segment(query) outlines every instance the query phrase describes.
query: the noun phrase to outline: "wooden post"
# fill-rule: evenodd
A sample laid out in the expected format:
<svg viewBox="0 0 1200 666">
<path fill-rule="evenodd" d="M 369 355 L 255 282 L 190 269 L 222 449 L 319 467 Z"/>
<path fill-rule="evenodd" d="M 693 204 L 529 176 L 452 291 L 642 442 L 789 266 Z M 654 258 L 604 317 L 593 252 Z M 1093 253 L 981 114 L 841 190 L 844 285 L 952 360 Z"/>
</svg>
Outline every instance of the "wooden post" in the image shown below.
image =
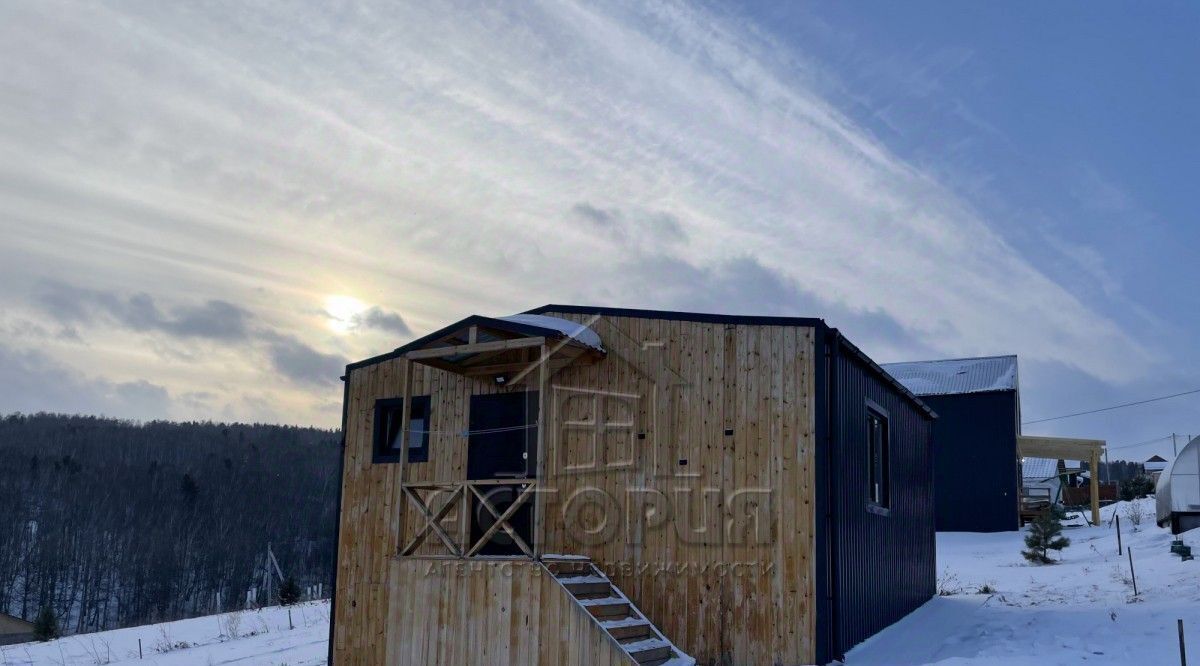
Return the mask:
<svg viewBox="0 0 1200 666">
<path fill-rule="evenodd" d="M 1134 569 L 1132 554 L 1132 548 L 1127 551 L 1128 555 L 1131 573 L 1131 578 L 1134 591 L 1134 597 L 1138 596 L 1138 592 L 1136 582 L 1136 575 Z"/>
<path fill-rule="evenodd" d="M 1099 500 L 1099 485 L 1098 481 L 1099 471 L 1099 453 L 1098 449 L 1093 448 L 1091 453 L 1089 481 L 1091 502 L 1092 518 L 1092 526 L 1098 526 L 1100 521 Z"/>
<path fill-rule="evenodd" d="M 139 637 L 138 642 L 139 660 L 143 659 L 142 642 L 142 641 Z"/>
<path fill-rule="evenodd" d="M 461 494 L 459 512 L 460 510 L 459 540 L 462 557 L 470 550 L 473 544 L 470 541 L 471 510 L 473 494 L 469 487 L 470 481 L 464 481 L 459 490 Z"/>
<path fill-rule="evenodd" d="M 411 397 L 414 369 L 415 362 L 410 359 L 406 358 L 404 366 L 404 385 L 402 397 L 403 401 L 402 406 L 401 440 L 399 458 L 397 466 L 397 482 L 402 489 L 404 485 L 404 473 L 409 450 Z M 399 499 L 399 505 L 397 549 L 403 548 L 407 538 L 405 520 L 407 505 L 402 491 L 398 493 Z M 428 426 L 426 430 L 432 430 Z"/>
<path fill-rule="evenodd" d="M 1183 625 L 1183 619 L 1177 619 L 1178 639 L 1179 643 L 1180 661 L 1181 666 L 1186 666 L 1187 662 Z"/>
<path fill-rule="evenodd" d="M 547 401 L 549 358 L 549 348 L 544 343 L 540 348 L 540 356 L 538 372 L 538 409 L 536 447 L 535 477 L 538 484 L 544 483 L 546 473 L 545 466 L 546 453 Z M 543 552 L 546 520 L 545 513 L 545 496 L 546 486 L 535 488 L 534 501 L 534 525 L 532 550 L 536 558 L 540 558 Z"/>
<path fill-rule="evenodd" d="M 292 618 L 292 613 L 290 607 L 288 610 L 289 628 L 290 630 L 294 630 L 294 626 Z"/>
<path fill-rule="evenodd" d="M 1115 515 L 1114 511 L 1114 515 L 1116 522 L 1117 533 L 1118 549 L 1118 555 L 1123 554 L 1122 549 L 1121 531 L 1120 524 L 1119 515 Z"/>
</svg>

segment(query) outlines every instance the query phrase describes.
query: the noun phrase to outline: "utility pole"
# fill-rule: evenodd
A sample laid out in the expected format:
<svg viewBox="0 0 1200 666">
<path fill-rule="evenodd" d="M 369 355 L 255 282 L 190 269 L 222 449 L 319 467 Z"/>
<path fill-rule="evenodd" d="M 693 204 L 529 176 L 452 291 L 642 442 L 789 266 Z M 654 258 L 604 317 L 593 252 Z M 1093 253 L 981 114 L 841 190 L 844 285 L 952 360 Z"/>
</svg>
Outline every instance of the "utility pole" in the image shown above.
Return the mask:
<svg viewBox="0 0 1200 666">
<path fill-rule="evenodd" d="M 1171 437 L 1172 439 L 1174 457 L 1175 456 L 1177 457 L 1178 452 L 1177 451 L 1176 438 L 1176 434 L 1172 433 Z"/>
<path fill-rule="evenodd" d="M 1107 485 L 1111 480 L 1111 471 L 1108 454 L 1107 447 L 1104 454 L 1104 480 Z"/>
</svg>

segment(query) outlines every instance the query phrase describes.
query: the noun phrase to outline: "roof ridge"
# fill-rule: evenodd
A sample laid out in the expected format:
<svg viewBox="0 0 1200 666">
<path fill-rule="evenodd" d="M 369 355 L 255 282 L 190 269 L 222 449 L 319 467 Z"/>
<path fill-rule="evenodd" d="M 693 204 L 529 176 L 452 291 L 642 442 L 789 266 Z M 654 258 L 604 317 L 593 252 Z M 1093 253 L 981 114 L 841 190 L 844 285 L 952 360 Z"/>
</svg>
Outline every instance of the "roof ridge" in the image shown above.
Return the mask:
<svg viewBox="0 0 1200 666">
<path fill-rule="evenodd" d="M 1003 354 L 999 355 L 962 357 L 960 358 L 951 358 L 905 361 L 899 361 L 884 363 L 880 364 L 885 367 L 891 365 L 920 364 L 966 361 L 975 360 L 990 360 L 1011 358 L 1015 359 L 1019 358 L 1017 354 Z"/>
</svg>

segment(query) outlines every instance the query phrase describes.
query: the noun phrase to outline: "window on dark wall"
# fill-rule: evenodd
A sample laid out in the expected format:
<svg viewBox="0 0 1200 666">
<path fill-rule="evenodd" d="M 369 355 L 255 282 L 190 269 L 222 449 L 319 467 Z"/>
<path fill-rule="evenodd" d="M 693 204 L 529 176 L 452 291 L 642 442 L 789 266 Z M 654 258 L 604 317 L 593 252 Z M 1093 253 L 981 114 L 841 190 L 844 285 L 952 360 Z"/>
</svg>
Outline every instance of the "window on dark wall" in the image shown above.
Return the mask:
<svg viewBox="0 0 1200 666">
<path fill-rule="evenodd" d="M 873 403 L 867 403 L 866 427 L 868 456 L 867 491 L 869 506 L 887 510 L 891 505 L 890 470 L 890 436 L 887 412 Z"/>
<path fill-rule="evenodd" d="M 373 463 L 395 463 L 400 461 L 402 434 L 404 430 L 403 415 L 404 402 L 402 398 L 377 400 L 375 405 L 374 436 L 374 450 Z M 408 427 L 409 435 L 406 462 L 415 463 L 428 461 L 429 451 L 430 395 L 411 397 Z"/>
</svg>

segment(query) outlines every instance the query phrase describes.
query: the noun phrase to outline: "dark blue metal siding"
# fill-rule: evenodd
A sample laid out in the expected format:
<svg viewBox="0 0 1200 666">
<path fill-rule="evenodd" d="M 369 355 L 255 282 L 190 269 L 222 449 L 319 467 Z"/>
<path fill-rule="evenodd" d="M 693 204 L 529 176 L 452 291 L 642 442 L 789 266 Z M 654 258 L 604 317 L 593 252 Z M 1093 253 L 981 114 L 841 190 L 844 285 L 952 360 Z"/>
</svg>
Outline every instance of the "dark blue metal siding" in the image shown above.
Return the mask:
<svg viewBox="0 0 1200 666">
<path fill-rule="evenodd" d="M 994 392 L 922 397 L 940 415 L 933 427 L 935 458 L 936 522 L 938 531 L 985 532 L 1018 530 L 1018 476 L 1017 443 L 1018 428 L 1017 395 L 1015 391 Z"/>
<path fill-rule="evenodd" d="M 936 582 L 932 419 L 863 361 L 852 354 L 834 353 L 830 386 L 832 415 L 828 486 L 832 514 L 828 534 L 832 561 L 832 652 L 835 657 L 908 614 L 934 595 Z M 887 516 L 868 511 L 866 414 L 868 399 L 889 412 L 891 505 Z"/>
</svg>

